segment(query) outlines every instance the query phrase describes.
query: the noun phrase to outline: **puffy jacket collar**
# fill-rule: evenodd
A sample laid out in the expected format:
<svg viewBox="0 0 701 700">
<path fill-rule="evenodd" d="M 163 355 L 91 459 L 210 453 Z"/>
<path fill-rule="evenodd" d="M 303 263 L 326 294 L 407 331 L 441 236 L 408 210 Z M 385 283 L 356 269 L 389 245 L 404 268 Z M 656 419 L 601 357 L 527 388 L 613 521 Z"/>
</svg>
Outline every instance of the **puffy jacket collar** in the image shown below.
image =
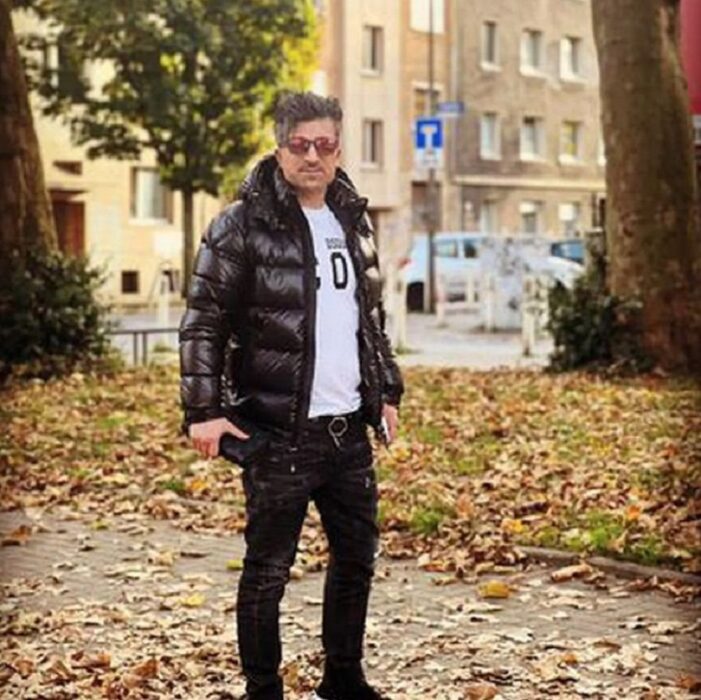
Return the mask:
<svg viewBox="0 0 701 700">
<path fill-rule="evenodd" d="M 276 226 L 282 224 L 281 219 L 297 203 L 294 191 L 285 179 L 274 155 L 268 155 L 261 159 L 244 180 L 239 190 L 239 197 L 249 204 L 252 217 L 261 219 Z M 359 195 L 348 175 L 338 167 L 335 179 L 329 186 L 326 197 L 329 207 L 347 217 L 354 223 L 358 221 L 366 211 L 368 200 Z"/>
</svg>

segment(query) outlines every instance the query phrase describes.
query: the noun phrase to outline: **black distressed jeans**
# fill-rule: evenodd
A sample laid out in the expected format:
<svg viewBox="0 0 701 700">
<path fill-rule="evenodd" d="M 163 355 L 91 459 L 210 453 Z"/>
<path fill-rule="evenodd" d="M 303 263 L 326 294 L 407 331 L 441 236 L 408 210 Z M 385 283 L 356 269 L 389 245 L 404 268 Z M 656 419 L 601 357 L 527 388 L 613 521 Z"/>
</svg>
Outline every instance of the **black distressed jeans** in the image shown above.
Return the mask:
<svg viewBox="0 0 701 700">
<path fill-rule="evenodd" d="M 306 429 L 296 449 L 284 442 L 273 442 L 245 463 L 242 477 L 246 498 L 247 524 L 245 534 L 247 548 L 237 599 L 237 627 L 240 658 L 250 700 L 282 700 L 283 692 L 278 670 L 282 658 L 279 625 L 279 606 L 295 556 L 300 532 L 310 498 L 316 504 L 329 542 L 330 556 L 325 582 L 322 638 L 327 664 L 352 669 L 360 669 L 368 601 L 378 539 L 377 516 L 377 489 L 370 444 L 364 424 L 358 421 L 349 423 L 347 432 L 335 443 L 323 422 Z"/>
</svg>

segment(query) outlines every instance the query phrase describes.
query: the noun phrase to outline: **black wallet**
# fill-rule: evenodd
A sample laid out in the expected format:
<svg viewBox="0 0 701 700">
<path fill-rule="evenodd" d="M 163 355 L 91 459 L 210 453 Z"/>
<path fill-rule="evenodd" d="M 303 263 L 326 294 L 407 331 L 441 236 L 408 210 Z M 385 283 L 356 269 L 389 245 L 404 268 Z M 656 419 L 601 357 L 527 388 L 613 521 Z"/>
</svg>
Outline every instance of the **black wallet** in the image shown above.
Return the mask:
<svg viewBox="0 0 701 700">
<path fill-rule="evenodd" d="M 224 434 L 220 439 L 219 448 L 219 455 L 230 461 L 243 466 L 247 460 L 267 446 L 271 439 L 271 435 L 266 431 L 249 422 L 236 417 L 232 422 L 249 435 L 249 439 L 241 439 L 229 433 Z"/>
</svg>

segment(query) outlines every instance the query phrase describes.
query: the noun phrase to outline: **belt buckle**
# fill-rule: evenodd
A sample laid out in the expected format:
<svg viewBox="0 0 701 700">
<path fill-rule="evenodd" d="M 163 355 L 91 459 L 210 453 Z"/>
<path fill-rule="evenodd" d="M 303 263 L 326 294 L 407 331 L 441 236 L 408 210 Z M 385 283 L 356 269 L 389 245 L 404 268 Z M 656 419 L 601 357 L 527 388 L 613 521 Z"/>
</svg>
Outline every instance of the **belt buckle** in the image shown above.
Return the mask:
<svg viewBox="0 0 701 700">
<path fill-rule="evenodd" d="M 327 427 L 327 431 L 332 438 L 336 447 L 340 448 L 340 438 L 348 431 L 348 420 L 346 416 L 334 416 L 328 424 Z"/>
</svg>

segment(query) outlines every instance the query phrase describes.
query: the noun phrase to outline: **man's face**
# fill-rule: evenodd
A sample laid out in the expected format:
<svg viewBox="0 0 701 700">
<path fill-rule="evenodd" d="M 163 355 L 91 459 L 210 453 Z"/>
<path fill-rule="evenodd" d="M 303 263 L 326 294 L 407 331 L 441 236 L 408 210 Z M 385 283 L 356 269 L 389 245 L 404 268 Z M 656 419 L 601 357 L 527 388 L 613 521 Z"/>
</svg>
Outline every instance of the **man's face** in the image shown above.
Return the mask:
<svg viewBox="0 0 701 700">
<path fill-rule="evenodd" d="M 333 120 L 327 118 L 297 124 L 290 134 L 287 143 L 279 146 L 276 152 L 276 156 L 285 178 L 299 194 L 325 193 L 326 189 L 335 177 L 335 172 L 340 160 L 340 150 L 336 126 Z"/>
</svg>

